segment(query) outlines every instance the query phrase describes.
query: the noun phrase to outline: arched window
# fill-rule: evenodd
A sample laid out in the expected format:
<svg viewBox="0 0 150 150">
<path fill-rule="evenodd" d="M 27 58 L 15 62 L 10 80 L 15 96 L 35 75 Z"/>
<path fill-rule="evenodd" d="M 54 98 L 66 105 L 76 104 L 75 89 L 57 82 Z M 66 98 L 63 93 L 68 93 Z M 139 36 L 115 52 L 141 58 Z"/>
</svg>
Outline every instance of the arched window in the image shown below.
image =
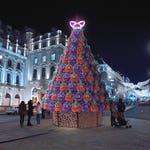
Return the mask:
<svg viewBox="0 0 150 150">
<path fill-rule="evenodd" d="M 10 106 L 11 100 L 11 95 L 8 93 L 6 93 L 5 98 L 5 100 L 3 104 L 6 106 Z"/>
<path fill-rule="evenodd" d="M 20 102 L 20 97 L 18 93 L 17 95 L 16 93 L 15 98 L 14 100 L 13 98 L 12 105 L 17 106 L 19 106 Z"/>
<path fill-rule="evenodd" d="M 16 99 L 20 99 L 20 97 L 17 93 L 15 96 Z"/>
<path fill-rule="evenodd" d="M 36 80 L 37 78 L 37 70 L 35 68 L 33 71 L 33 80 Z"/>
<path fill-rule="evenodd" d="M 36 95 L 37 93 L 37 89 L 35 87 L 32 91 L 32 95 Z"/>
<path fill-rule="evenodd" d="M 11 98 L 10 94 L 8 93 L 6 93 L 5 98 Z"/>
</svg>

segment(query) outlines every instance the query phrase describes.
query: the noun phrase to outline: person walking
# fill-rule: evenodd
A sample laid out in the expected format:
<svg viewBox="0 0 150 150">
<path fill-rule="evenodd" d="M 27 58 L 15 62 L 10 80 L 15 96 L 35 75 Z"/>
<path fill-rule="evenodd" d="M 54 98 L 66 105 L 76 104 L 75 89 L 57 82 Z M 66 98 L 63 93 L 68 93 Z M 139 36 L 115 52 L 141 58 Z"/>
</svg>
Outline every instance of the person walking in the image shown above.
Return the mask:
<svg viewBox="0 0 150 150">
<path fill-rule="evenodd" d="M 19 110 L 20 122 L 20 127 L 23 127 L 24 125 L 24 120 L 26 113 L 27 109 L 26 111 L 26 105 L 24 101 L 21 101 L 21 102 L 19 106 Z"/>
<path fill-rule="evenodd" d="M 28 114 L 27 112 L 28 115 L 27 126 L 32 126 L 31 122 L 31 118 L 33 115 L 33 109 L 34 109 L 33 105 L 32 100 L 29 100 L 28 103 Z"/>
<path fill-rule="evenodd" d="M 119 113 L 119 116 L 122 118 L 124 118 L 124 112 L 126 107 L 124 103 L 122 98 L 119 98 L 119 100 L 117 104 L 117 108 Z"/>
<path fill-rule="evenodd" d="M 37 124 L 40 124 L 41 116 L 42 110 L 40 102 L 38 102 L 36 108 L 36 118 Z"/>
</svg>

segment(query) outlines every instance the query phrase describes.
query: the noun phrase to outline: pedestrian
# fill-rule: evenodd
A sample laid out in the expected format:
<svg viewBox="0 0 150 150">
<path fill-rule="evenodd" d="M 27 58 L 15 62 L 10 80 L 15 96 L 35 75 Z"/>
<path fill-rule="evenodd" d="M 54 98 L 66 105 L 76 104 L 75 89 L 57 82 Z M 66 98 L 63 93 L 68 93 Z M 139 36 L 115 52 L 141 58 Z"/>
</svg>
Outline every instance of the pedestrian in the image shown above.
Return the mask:
<svg viewBox="0 0 150 150">
<path fill-rule="evenodd" d="M 45 119 L 45 115 L 46 111 L 42 106 L 42 119 Z"/>
<path fill-rule="evenodd" d="M 20 106 L 19 104 L 19 109 L 20 123 L 20 127 L 23 127 L 24 125 L 24 120 L 26 113 L 26 105 L 24 101 L 21 101 Z"/>
<path fill-rule="evenodd" d="M 29 100 L 28 103 L 28 114 L 27 112 L 28 115 L 27 126 L 32 126 L 31 121 L 31 119 L 33 115 L 33 109 L 34 109 L 33 105 L 32 100 Z"/>
<path fill-rule="evenodd" d="M 117 121 L 116 120 L 118 116 L 118 111 L 117 110 L 116 103 L 113 101 L 110 102 L 110 107 L 111 117 L 110 115 L 111 126 L 114 126 L 112 127 L 117 126 Z"/>
<path fill-rule="evenodd" d="M 41 116 L 42 110 L 40 102 L 38 102 L 36 108 L 36 118 L 37 124 L 40 124 Z"/>
<path fill-rule="evenodd" d="M 121 118 L 124 118 L 124 112 L 126 107 L 124 103 L 122 98 L 119 98 L 119 100 L 117 104 L 117 107 L 119 115 Z"/>
</svg>

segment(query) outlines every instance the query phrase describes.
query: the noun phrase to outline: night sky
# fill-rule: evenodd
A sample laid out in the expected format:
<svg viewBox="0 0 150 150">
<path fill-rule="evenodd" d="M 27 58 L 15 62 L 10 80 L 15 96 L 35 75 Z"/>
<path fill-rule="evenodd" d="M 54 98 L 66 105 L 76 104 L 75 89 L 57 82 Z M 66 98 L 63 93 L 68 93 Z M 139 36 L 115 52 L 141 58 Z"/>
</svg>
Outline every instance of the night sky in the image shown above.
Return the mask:
<svg viewBox="0 0 150 150">
<path fill-rule="evenodd" d="M 69 36 L 71 32 L 71 29 L 69 25 L 69 21 L 74 19 L 77 15 L 82 20 L 86 20 L 86 24 L 84 28 L 84 33 L 92 50 L 93 54 L 100 55 L 109 66 L 114 70 L 119 72 L 130 79 L 134 83 L 144 81 L 150 78 L 150 9 L 148 4 L 140 3 L 136 1 L 133 3 L 129 3 L 123 0 L 115 2 L 103 1 L 98 4 L 97 0 L 94 4 L 94 1 L 88 2 L 82 0 L 78 1 L 60 0 L 62 1 L 49 0 L 49 2 L 42 1 L 31 4 L 27 1 L 19 1 L 19 3 L 10 3 L 11 8 L 7 9 L 7 2 L 6 0 L 3 6 L 4 10 L 0 9 L 0 18 L 3 23 L 11 25 L 15 29 L 20 29 L 26 26 L 30 27 L 34 29 L 43 34 L 50 32 L 54 29 L 58 30 L 59 29 Z"/>
</svg>

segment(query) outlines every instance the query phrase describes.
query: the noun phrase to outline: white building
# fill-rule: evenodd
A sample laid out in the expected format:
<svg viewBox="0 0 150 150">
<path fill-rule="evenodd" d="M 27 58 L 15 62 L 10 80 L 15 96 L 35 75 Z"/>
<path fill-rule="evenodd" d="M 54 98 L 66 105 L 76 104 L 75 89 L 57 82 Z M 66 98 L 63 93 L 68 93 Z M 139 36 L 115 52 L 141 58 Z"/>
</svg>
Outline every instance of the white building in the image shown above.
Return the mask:
<svg viewBox="0 0 150 150">
<path fill-rule="evenodd" d="M 12 27 L 8 25 L 2 26 L 2 22 L 0 22 L 0 67 L 0 109 L 5 109 L 12 105 L 18 106 L 18 105 L 22 99 L 27 103 L 28 100 L 31 99 L 35 102 L 40 101 L 43 95 L 44 95 L 44 91 L 48 88 L 48 83 L 52 76 L 61 54 L 62 54 L 66 44 L 67 36 L 63 34 L 61 30 L 56 31 L 42 35 L 36 33 L 33 29 L 28 28 L 27 27 L 23 33 L 16 30 L 12 30 Z"/>
<path fill-rule="evenodd" d="M 98 66 L 98 71 L 102 73 L 103 75 L 103 79 L 106 85 L 106 90 L 108 91 L 110 98 L 114 100 L 118 100 L 119 97 L 121 97 L 126 101 L 135 101 L 139 99 L 142 100 L 146 101 L 150 100 L 150 79 L 146 80 L 147 81 L 140 82 L 136 84 L 131 83 L 128 77 L 125 77 L 118 72 L 113 70 L 103 59 L 101 59 Z"/>
</svg>

